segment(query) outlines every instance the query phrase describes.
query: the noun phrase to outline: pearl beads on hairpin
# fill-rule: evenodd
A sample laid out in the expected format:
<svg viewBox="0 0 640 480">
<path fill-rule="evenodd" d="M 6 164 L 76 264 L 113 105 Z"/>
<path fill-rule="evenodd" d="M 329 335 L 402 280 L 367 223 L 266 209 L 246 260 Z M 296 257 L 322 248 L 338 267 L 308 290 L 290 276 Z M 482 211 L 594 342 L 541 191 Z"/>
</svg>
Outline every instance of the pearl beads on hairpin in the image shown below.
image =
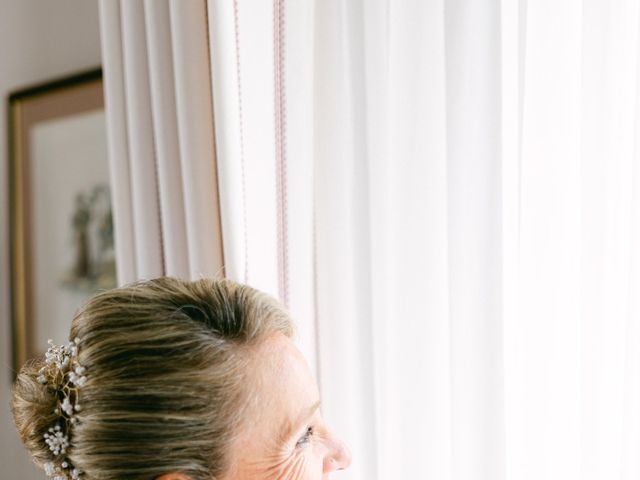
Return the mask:
<svg viewBox="0 0 640 480">
<path fill-rule="evenodd" d="M 60 458 L 57 465 L 53 462 L 48 462 L 43 465 L 46 474 L 53 480 L 77 480 L 81 478 L 82 472 L 76 468 L 72 468 L 70 463 L 66 456 L 67 449 L 70 445 L 69 432 L 71 426 L 77 424 L 77 419 L 73 414 L 81 410 L 78 400 L 78 389 L 86 383 L 87 379 L 85 375 L 86 369 L 77 361 L 79 339 L 77 338 L 66 345 L 55 345 L 52 340 L 48 341 L 49 347 L 45 355 L 45 366 L 38 371 L 37 381 L 44 385 L 49 383 L 48 378 L 52 379 L 52 386 L 56 389 L 62 400 L 53 412 L 60 416 L 60 420 L 43 435 L 44 439 L 53 455 Z"/>
</svg>

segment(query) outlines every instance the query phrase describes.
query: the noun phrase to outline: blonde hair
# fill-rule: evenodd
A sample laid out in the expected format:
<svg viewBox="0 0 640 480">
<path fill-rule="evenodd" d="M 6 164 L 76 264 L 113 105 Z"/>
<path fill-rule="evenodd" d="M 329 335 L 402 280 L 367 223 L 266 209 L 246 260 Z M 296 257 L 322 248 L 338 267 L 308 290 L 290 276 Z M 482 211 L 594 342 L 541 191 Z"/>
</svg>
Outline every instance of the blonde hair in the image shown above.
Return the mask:
<svg viewBox="0 0 640 480">
<path fill-rule="evenodd" d="M 78 360 L 86 369 L 87 380 L 79 392 L 80 412 L 76 414 L 78 423 L 70 427 L 67 457 L 74 467 L 84 471 L 83 480 L 152 479 L 169 472 L 181 472 L 196 480 L 216 478 L 228 469 L 228 448 L 241 425 L 244 407 L 249 404 L 250 362 L 249 349 L 271 333 L 279 332 L 291 338 L 293 328 L 287 311 L 272 298 L 252 288 L 227 280 L 218 281 L 206 279 L 191 282 L 165 277 L 99 293 L 80 309 L 73 321 L 70 338 L 80 338 Z M 42 466 L 55 459 L 42 437 L 57 420 L 55 411 L 59 398 L 55 389 L 37 382 L 38 372 L 44 363 L 42 358 L 26 363 L 18 376 L 13 390 L 12 411 L 18 432 L 35 462 Z"/>
</svg>

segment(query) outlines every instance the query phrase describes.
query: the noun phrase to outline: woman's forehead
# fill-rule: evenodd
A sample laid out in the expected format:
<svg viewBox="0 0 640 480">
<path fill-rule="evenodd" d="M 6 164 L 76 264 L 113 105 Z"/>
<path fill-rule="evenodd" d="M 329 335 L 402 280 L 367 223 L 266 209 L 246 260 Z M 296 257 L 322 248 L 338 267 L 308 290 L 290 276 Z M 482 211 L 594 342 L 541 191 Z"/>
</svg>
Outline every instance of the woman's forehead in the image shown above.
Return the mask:
<svg viewBox="0 0 640 480">
<path fill-rule="evenodd" d="M 279 333 L 268 337 L 255 353 L 256 357 L 253 363 L 259 380 L 253 389 L 261 415 L 279 428 L 283 422 L 288 423 L 295 422 L 304 410 L 311 408 L 318 402 L 319 397 L 316 382 L 306 361 L 301 353 L 290 339 Z"/>
</svg>

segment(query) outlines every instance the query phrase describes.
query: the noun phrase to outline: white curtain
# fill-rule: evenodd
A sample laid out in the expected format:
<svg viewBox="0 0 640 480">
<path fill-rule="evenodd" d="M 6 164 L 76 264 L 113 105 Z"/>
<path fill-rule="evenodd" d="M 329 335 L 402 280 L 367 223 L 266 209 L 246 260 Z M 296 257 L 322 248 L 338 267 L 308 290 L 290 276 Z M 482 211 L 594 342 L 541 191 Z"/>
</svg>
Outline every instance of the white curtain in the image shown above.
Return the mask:
<svg viewBox="0 0 640 480">
<path fill-rule="evenodd" d="M 640 4 L 634 0 L 490 1 L 437 0 L 173 1 L 102 1 L 102 25 L 119 268 L 129 268 L 126 278 L 162 273 L 197 275 L 219 270 L 206 258 L 220 251 L 214 233 L 216 154 L 226 275 L 277 295 L 288 305 L 299 326 L 299 344 L 318 373 L 325 418 L 353 449 L 353 466 L 336 479 L 551 480 L 640 479 L 640 258 L 634 245 L 640 241 L 639 126 Z"/>
<path fill-rule="evenodd" d="M 640 226 L 637 167 L 640 4 L 634 1 L 393 1 L 385 0 L 281 2 L 210 2 L 214 83 L 221 169 L 224 233 L 235 250 L 226 259 L 229 274 L 281 295 L 283 278 L 288 282 L 287 301 L 302 328 L 302 345 L 317 362 L 326 418 L 354 449 L 354 464 L 340 479 L 634 479 L 640 476 L 640 334 L 637 240 Z M 284 98 L 286 121 L 281 129 L 278 106 Z"/>
<path fill-rule="evenodd" d="M 223 263 L 213 118 L 206 4 L 205 0 L 185 2 L 165 0 L 100 0 L 100 11 L 108 138 L 115 230 L 118 282 L 124 284 L 137 279 L 168 275 L 190 278 L 222 275 Z"/>
</svg>

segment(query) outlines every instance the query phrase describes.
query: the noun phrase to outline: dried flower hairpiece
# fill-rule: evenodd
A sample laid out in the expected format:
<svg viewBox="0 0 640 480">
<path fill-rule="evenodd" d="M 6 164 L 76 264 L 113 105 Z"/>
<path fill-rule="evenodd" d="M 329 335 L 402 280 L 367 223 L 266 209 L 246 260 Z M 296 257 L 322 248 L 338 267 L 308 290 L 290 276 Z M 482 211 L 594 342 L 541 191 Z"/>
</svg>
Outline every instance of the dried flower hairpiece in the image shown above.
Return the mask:
<svg viewBox="0 0 640 480">
<path fill-rule="evenodd" d="M 72 466 L 66 455 L 67 449 L 70 445 L 70 428 L 78 422 L 75 413 L 81 410 L 78 400 L 78 390 L 88 381 L 84 374 L 86 370 L 78 361 L 77 357 L 80 340 L 77 338 L 66 345 L 54 345 L 52 339 L 48 341 L 49 347 L 45 355 L 45 365 L 39 370 L 37 379 L 39 383 L 51 386 L 56 392 L 59 403 L 53 412 L 59 417 L 54 426 L 50 427 L 43 437 L 45 442 L 56 459 L 44 464 L 45 474 L 54 480 L 81 479 L 82 472 Z"/>
</svg>

